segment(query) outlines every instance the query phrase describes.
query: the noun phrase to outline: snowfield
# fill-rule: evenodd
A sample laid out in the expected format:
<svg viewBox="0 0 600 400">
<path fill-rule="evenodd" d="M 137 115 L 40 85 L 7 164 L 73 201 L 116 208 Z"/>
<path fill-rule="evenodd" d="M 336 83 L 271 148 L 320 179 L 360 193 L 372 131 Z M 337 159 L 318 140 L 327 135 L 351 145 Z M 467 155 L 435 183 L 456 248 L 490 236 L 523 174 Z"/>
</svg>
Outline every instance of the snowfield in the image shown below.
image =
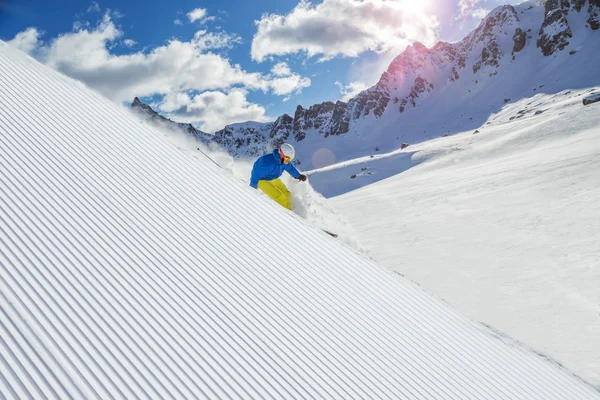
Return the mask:
<svg viewBox="0 0 600 400">
<path fill-rule="evenodd" d="M 477 321 L 481 321 L 556 360 L 600 388 L 600 122 L 600 103 L 583 106 L 582 100 L 598 89 L 591 88 L 536 96 L 506 105 L 501 112 L 492 115 L 478 130 L 424 142 L 390 154 L 357 160 L 310 172 L 310 181 L 314 188 L 329 197 L 330 202 L 355 229 L 356 239 L 376 261 L 418 283 Z"/>
<path fill-rule="evenodd" d="M 286 211 L 197 153 L 190 153 L 101 96 L 0 42 L 0 398 L 265 398 L 516 399 L 600 399 L 600 393 L 565 368 L 478 323 L 469 320 L 429 292 L 381 266 Z M 419 195 L 418 172 L 427 170 L 425 163 L 406 172 L 415 184 L 412 198 L 424 207 L 419 214 L 413 207 L 414 226 L 424 228 L 414 233 L 412 244 L 388 236 L 396 207 L 393 201 L 378 226 L 385 256 L 393 239 L 407 266 L 426 233 L 425 217 L 444 229 L 443 220 L 436 220 L 435 188 L 426 198 Z M 461 178 L 440 172 L 439 164 L 427 172 L 442 185 Z M 567 205 L 585 185 L 585 178 L 565 192 Z M 426 263 L 442 245 L 435 239 L 421 256 Z M 573 222 L 593 236 L 595 225 L 576 218 Z M 388 180 L 352 193 L 358 205 L 365 193 Z M 489 268 L 492 262 L 475 253 L 480 268 Z M 380 193 L 373 193 L 368 213 L 381 199 Z M 447 256 L 445 267 L 453 268 L 454 253 Z M 431 265 L 412 264 L 411 268 L 427 270 Z M 478 160 L 464 152 L 464 163 Z M 456 197 L 444 204 L 458 208 Z M 541 178 L 531 168 L 532 180 Z M 584 131 L 570 140 L 588 136 Z M 403 173 L 391 180 L 407 179 Z"/>
</svg>

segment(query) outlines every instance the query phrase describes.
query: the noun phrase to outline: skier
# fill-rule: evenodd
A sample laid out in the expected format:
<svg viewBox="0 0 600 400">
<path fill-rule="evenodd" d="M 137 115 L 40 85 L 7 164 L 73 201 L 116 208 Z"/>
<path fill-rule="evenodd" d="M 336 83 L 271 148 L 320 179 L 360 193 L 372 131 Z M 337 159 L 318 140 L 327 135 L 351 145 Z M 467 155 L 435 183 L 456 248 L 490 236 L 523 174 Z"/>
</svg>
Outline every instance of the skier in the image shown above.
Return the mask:
<svg viewBox="0 0 600 400">
<path fill-rule="evenodd" d="M 285 169 L 291 176 L 301 181 L 306 181 L 306 176 L 300 173 L 291 163 L 295 155 L 295 151 L 292 145 L 284 143 L 270 153 L 258 158 L 253 167 L 250 182 L 251 187 L 260 189 L 268 196 L 287 209 L 291 211 L 291 194 L 285 185 L 279 178 Z"/>
</svg>

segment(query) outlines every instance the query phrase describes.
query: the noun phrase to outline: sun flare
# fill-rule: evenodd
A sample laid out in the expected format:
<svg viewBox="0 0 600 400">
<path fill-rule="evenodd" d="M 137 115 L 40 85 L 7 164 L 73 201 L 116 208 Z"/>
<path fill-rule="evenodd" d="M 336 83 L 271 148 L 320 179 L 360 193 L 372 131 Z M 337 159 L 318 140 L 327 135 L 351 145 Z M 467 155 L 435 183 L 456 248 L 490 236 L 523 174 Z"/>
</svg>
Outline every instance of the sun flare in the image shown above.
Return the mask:
<svg viewBox="0 0 600 400">
<path fill-rule="evenodd" d="M 417 14 L 424 13 L 427 8 L 429 4 L 429 0 L 401 0 L 397 2 L 399 2 L 401 7 L 405 10 L 413 14 Z"/>
</svg>

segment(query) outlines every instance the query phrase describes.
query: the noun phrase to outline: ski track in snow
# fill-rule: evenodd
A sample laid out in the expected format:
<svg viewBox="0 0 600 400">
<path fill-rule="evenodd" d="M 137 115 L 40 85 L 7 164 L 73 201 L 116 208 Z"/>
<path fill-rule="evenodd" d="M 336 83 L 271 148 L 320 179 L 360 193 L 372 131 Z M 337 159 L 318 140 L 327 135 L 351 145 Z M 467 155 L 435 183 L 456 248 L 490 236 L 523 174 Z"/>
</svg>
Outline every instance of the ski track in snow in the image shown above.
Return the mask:
<svg viewBox="0 0 600 400">
<path fill-rule="evenodd" d="M 189 154 L 106 99 L 0 42 L 0 396 L 8 398 L 379 398 L 433 399 L 437 398 L 598 399 L 600 394 L 568 371 L 463 316 L 425 290 L 377 265 L 346 245 L 308 225 L 303 219 L 282 209 L 207 160 Z"/>
</svg>

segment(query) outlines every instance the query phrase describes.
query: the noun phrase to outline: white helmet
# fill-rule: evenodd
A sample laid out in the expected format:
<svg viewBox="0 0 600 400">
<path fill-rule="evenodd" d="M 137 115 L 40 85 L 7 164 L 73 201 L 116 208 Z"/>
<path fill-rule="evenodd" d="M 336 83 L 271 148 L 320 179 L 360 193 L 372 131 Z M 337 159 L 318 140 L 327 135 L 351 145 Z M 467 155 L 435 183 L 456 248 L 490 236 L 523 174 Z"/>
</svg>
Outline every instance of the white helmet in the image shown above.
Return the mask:
<svg viewBox="0 0 600 400">
<path fill-rule="evenodd" d="M 279 148 L 281 158 L 288 157 L 291 159 L 294 159 L 295 155 L 295 150 L 292 145 L 288 144 L 289 143 L 283 143 Z"/>
</svg>

